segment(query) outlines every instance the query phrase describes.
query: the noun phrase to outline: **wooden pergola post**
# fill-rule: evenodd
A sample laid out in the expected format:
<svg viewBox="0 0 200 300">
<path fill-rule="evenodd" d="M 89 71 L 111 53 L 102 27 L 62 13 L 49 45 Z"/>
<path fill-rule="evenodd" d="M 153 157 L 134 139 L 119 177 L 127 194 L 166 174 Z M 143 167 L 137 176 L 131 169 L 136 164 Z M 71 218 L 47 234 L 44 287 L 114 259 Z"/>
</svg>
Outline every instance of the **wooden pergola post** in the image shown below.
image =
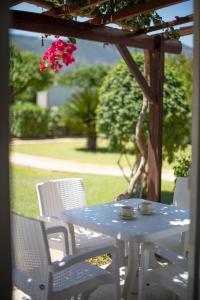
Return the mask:
<svg viewBox="0 0 200 300">
<path fill-rule="evenodd" d="M 150 63 L 150 87 L 137 66 L 128 50 L 125 46 L 121 45 L 117 45 L 117 48 L 135 79 L 137 81 L 146 97 L 149 99 L 149 129 L 148 152 L 148 169 L 147 186 L 148 188 L 147 199 L 156 201 L 160 201 L 161 197 L 161 179 L 162 157 L 162 130 L 163 108 L 163 96 L 164 74 L 164 40 L 162 36 L 156 36 L 156 49 L 152 51 L 149 51 Z"/>
<path fill-rule="evenodd" d="M 148 190 L 147 199 L 155 201 L 160 201 L 161 197 L 161 180 L 162 158 L 162 131 L 163 109 L 163 95 L 164 73 L 164 59 L 163 38 L 158 36 L 157 45 L 157 49 L 154 51 L 150 51 L 150 84 L 152 89 L 154 93 L 154 101 L 150 102 L 149 113 L 149 130 L 148 153 L 148 175 L 147 182 Z"/>
<path fill-rule="evenodd" d="M 10 239 L 11 235 L 10 230 L 10 208 L 9 185 L 9 104 L 10 100 L 9 85 L 9 30 L 9 1 L 3 1 L 1 4 L 0 17 L 1 21 L 0 32 L 0 39 L 1 43 L 0 52 L 0 63 L 1 67 L 0 72 L 0 118 L 0 241 L 1 245 L 0 250 L 0 266 L 1 270 L 0 274 L 0 298 L 3 299 L 8 300 L 12 299 L 11 269 L 11 250 Z"/>
</svg>

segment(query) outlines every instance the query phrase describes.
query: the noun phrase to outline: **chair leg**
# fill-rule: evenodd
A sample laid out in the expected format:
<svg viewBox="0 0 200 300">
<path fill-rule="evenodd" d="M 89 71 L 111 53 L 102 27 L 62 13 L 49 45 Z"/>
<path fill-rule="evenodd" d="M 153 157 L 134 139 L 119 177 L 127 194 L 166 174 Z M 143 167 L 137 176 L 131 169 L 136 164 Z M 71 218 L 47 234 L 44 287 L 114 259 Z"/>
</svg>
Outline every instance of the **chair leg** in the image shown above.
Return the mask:
<svg viewBox="0 0 200 300">
<path fill-rule="evenodd" d="M 122 262 L 120 258 L 120 263 L 118 260 L 117 262 L 117 257 L 113 257 L 112 260 L 113 260 L 112 262 L 112 269 L 113 277 L 116 288 L 116 300 L 120 300 L 121 298 L 120 280 L 120 267 Z M 119 248 L 118 249 L 118 255 L 119 253 L 121 254 L 117 256 L 121 258 L 123 257 L 120 257 L 122 253 L 120 253 L 120 250 L 124 249 L 124 245 L 123 243 L 123 247 L 121 243 L 121 247 Z M 115 261 L 115 265 L 113 262 L 113 261 Z M 113 254 L 114 256 L 116 255 L 114 254 Z"/>
</svg>

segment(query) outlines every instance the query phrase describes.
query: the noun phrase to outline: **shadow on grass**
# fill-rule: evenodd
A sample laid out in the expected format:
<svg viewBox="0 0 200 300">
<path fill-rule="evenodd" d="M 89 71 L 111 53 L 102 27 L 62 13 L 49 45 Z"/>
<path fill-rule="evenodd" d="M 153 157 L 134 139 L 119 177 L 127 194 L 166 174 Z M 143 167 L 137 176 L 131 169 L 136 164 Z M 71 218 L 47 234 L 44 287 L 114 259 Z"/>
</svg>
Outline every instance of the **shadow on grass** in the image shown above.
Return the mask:
<svg viewBox="0 0 200 300">
<path fill-rule="evenodd" d="M 90 150 L 86 148 L 77 148 L 74 150 L 87 153 L 116 153 L 120 154 L 120 151 L 112 149 L 101 147 L 103 148 L 98 148 L 95 150 Z"/>
<path fill-rule="evenodd" d="M 161 202 L 165 204 L 169 204 L 168 205 L 172 204 L 173 200 L 173 192 L 166 191 L 162 191 L 161 194 Z"/>
</svg>

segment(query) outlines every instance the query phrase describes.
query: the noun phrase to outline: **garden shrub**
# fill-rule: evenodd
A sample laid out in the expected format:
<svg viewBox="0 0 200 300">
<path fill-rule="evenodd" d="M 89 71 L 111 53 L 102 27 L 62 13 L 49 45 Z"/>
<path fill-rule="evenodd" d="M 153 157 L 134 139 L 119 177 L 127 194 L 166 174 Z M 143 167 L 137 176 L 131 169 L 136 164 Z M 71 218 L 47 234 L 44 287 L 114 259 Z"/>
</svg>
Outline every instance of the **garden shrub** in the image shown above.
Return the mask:
<svg viewBox="0 0 200 300">
<path fill-rule="evenodd" d="M 136 124 L 142 105 L 143 94 L 141 89 L 129 71 L 124 61 L 121 61 L 110 69 L 102 84 L 99 91 L 100 99 L 97 111 L 97 128 L 98 132 L 105 135 L 109 140 L 111 149 L 126 151 L 128 143 L 133 150 L 135 149 L 135 132 Z M 165 70 L 164 95 L 163 120 L 163 158 L 167 158 L 170 163 L 175 159 L 175 153 L 179 150 L 184 150 L 188 145 L 190 133 L 191 113 L 191 103 L 188 99 L 189 95 L 186 90 L 187 85 L 185 84 L 186 80 L 183 75 L 180 77 L 180 69 L 174 67 L 172 63 L 168 63 L 168 59 L 166 59 Z M 146 142 L 148 138 L 148 113 L 142 125 L 143 135 Z M 141 71 L 143 70 L 143 57 L 139 54 L 134 54 L 134 58 Z"/>
<path fill-rule="evenodd" d="M 62 113 L 61 109 L 56 110 L 58 111 L 52 111 L 49 113 L 48 126 L 48 136 L 53 137 L 61 137 L 66 136 L 67 132 L 68 134 L 66 126 L 62 124 Z"/>
<path fill-rule="evenodd" d="M 47 135 L 48 129 L 48 113 L 47 109 L 43 108 L 40 107 L 32 103 L 26 102 L 18 102 L 12 106 L 11 111 L 11 132 L 14 137 L 23 138 L 39 138 L 44 137 Z"/>
<path fill-rule="evenodd" d="M 179 158 L 178 157 L 175 165 L 173 169 L 174 171 L 175 178 L 180 177 L 185 177 L 189 176 L 189 174 L 191 166 L 191 156 L 189 155 L 181 154 Z"/>
</svg>

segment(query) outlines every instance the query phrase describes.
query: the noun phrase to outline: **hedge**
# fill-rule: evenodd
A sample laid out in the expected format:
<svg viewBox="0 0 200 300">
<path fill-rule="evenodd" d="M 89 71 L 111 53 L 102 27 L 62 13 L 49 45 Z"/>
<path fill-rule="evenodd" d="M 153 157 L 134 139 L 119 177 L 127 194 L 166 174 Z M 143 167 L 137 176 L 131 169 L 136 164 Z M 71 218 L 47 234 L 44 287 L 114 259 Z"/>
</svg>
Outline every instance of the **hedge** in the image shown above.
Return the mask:
<svg viewBox="0 0 200 300">
<path fill-rule="evenodd" d="M 23 138 L 39 138 L 47 136 L 48 130 L 48 113 L 47 109 L 43 108 L 40 107 L 35 104 L 28 102 L 18 102 L 12 106 L 11 109 L 11 133 L 14 137 Z"/>
</svg>

